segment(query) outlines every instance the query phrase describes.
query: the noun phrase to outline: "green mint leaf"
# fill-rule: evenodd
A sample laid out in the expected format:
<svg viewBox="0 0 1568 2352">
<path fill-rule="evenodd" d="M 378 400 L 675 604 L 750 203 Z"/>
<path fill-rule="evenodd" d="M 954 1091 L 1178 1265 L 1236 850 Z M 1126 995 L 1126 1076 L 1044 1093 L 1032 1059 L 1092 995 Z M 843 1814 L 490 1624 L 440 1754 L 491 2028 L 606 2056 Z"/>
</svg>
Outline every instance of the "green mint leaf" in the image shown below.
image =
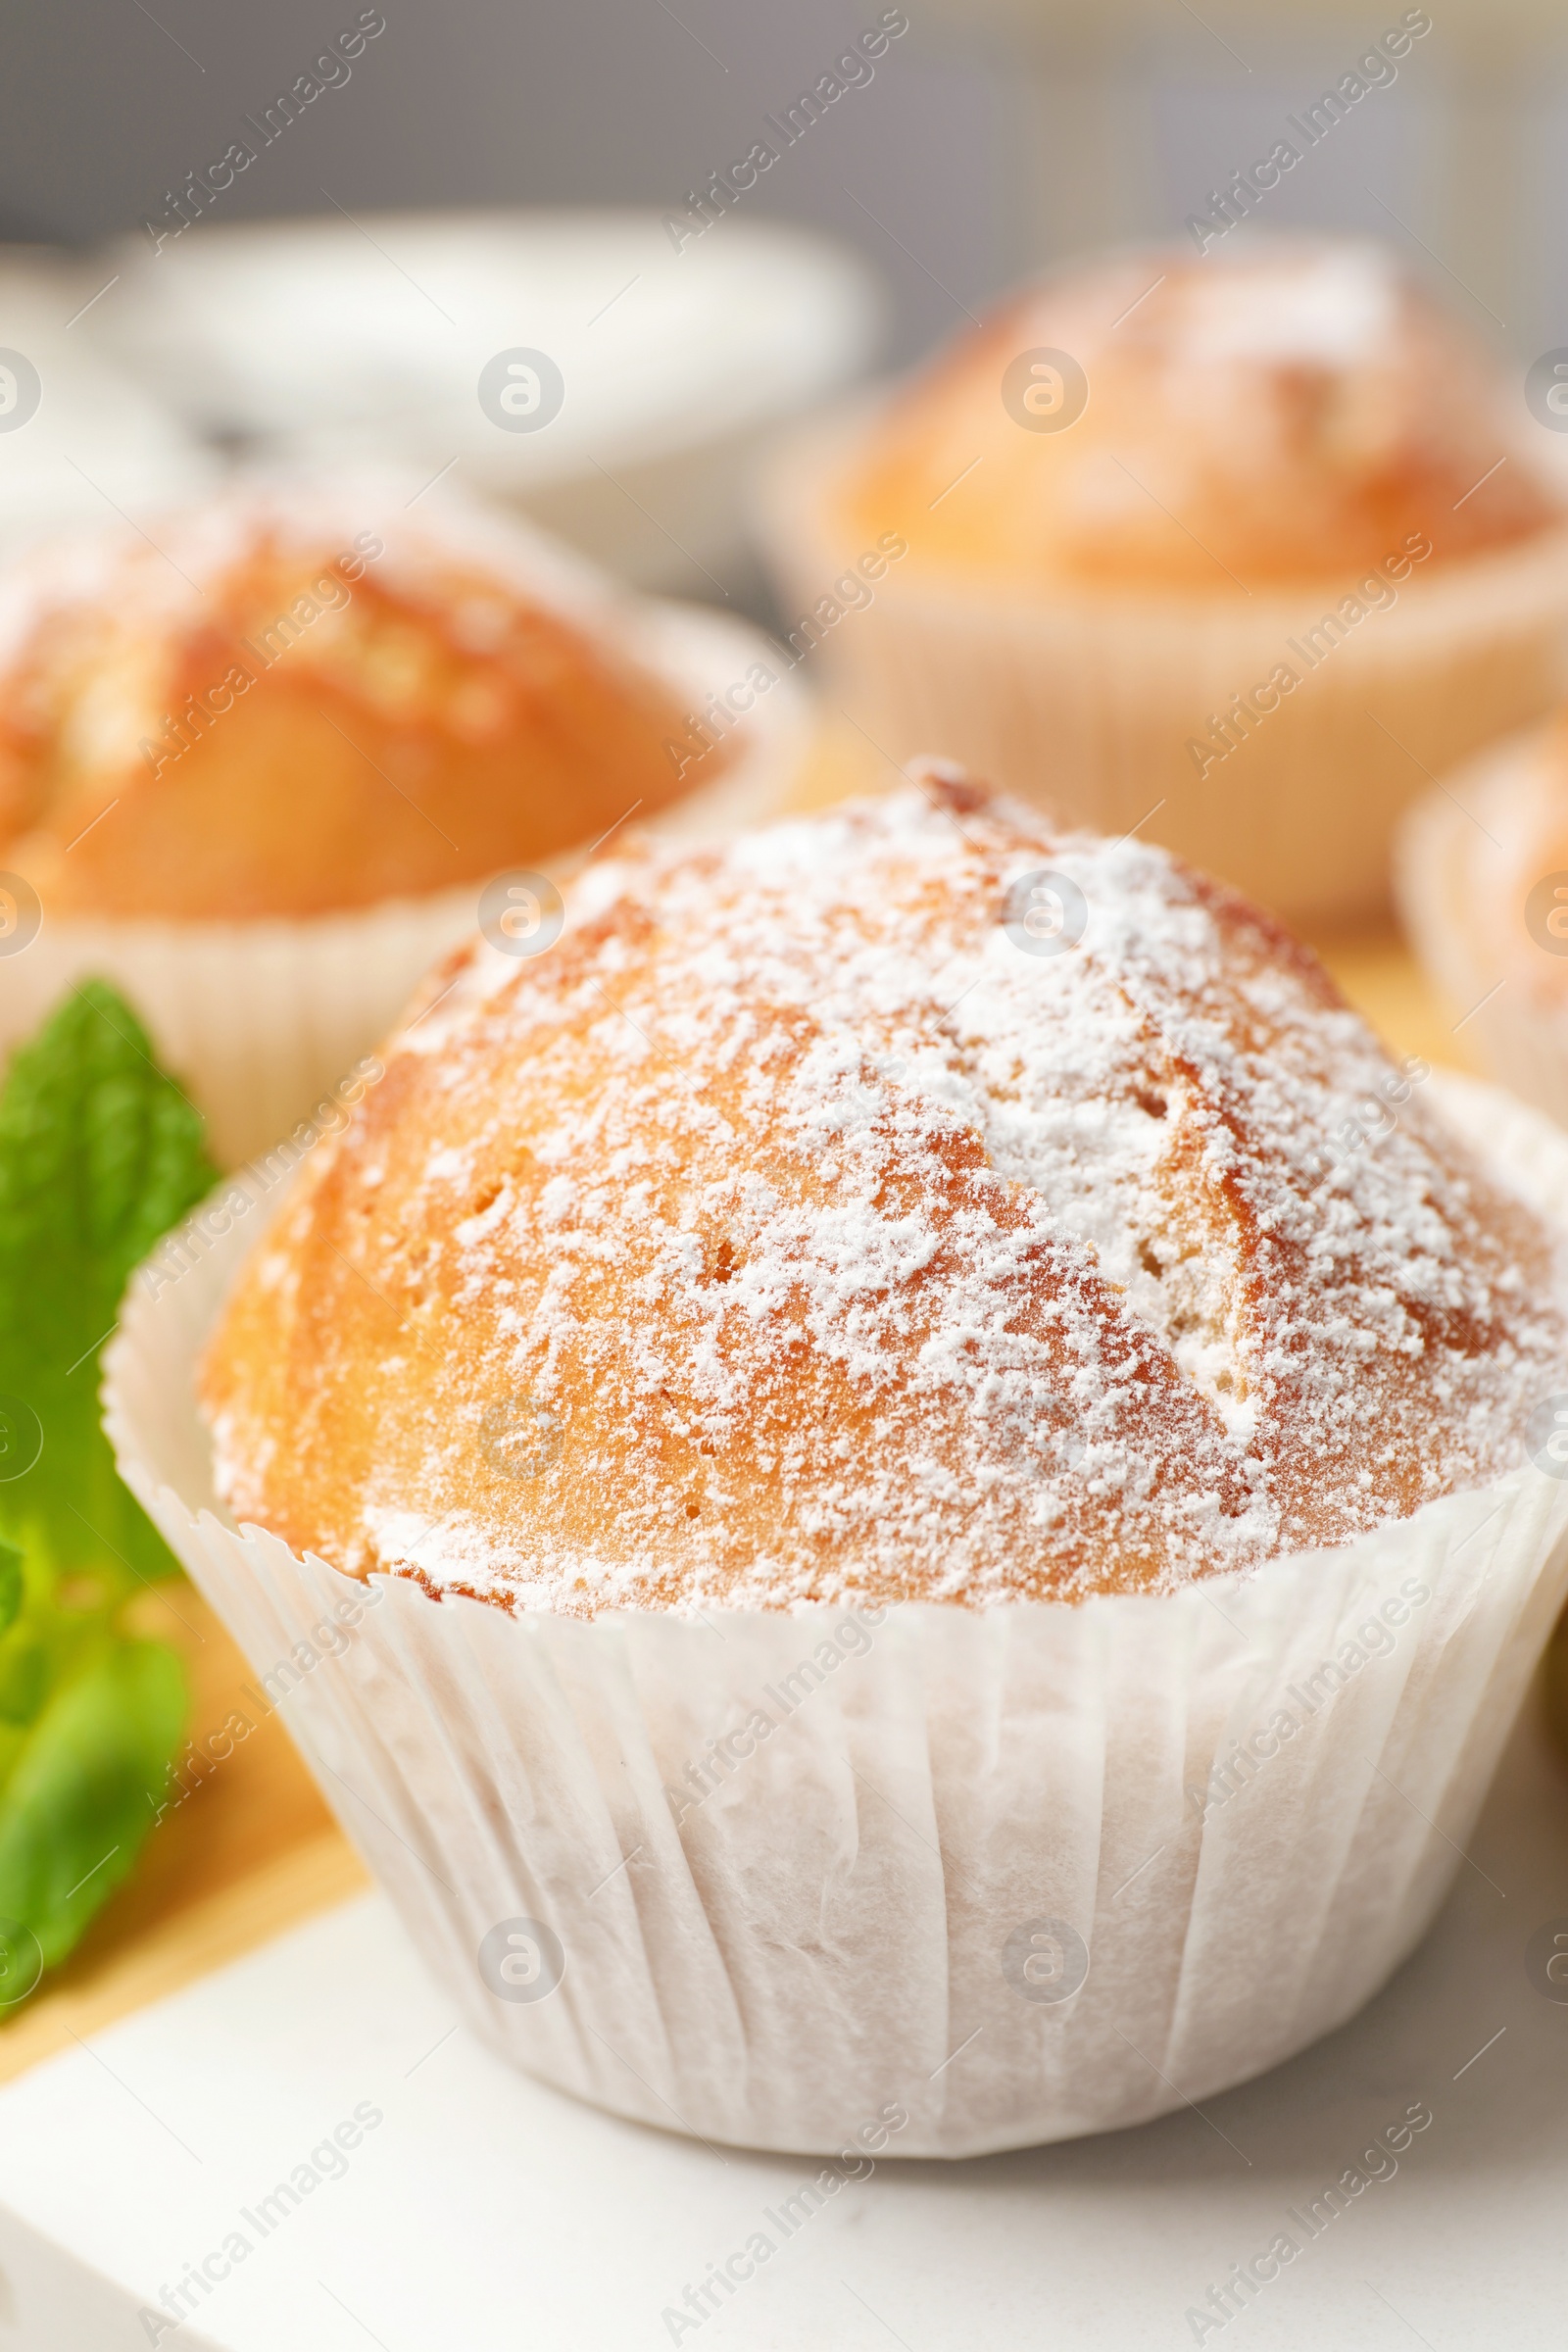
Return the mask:
<svg viewBox="0 0 1568 2352">
<path fill-rule="evenodd" d="M 20 1636 L 0 1646 L 0 1724 L 24 1727 L 32 1723 L 40 1710 L 49 1688 L 52 1662 L 49 1647 L 38 1639 Z M 4 1768 L 0 1765 L 0 1780 L 4 1779 Z"/>
<path fill-rule="evenodd" d="M 36 1937 L 46 1968 L 66 1957 L 106 1898 L 127 1875 L 154 1821 L 181 1737 L 186 1701 L 184 1667 L 175 1652 L 161 1643 L 111 1638 L 50 1700 L 12 1767 L 0 1812 L 0 1919 L 20 1922 Z"/>
<path fill-rule="evenodd" d="M 142 1576 L 167 1573 L 172 1564 L 159 1537 L 120 1480 L 99 1424 L 98 1354 L 113 1330 L 128 1276 L 158 1239 L 203 1197 L 218 1177 L 204 1148 L 202 1118 L 172 1078 L 157 1065 L 147 1035 L 123 999 L 105 982 L 90 979 L 61 1003 L 37 1036 L 15 1054 L 0 1096 L 0 1524 L 13 1531 L 46 1527 L 51 1553 L 62 1566 L 104 1560 L 109 1553 Z"/>
<path fill-rule="evenodd" d="M 21 1611 L 24 1597 L 23 1553 L 19 1547 L 0 1540 L 0 1636 L 14 1624 Z"/>
</svg>

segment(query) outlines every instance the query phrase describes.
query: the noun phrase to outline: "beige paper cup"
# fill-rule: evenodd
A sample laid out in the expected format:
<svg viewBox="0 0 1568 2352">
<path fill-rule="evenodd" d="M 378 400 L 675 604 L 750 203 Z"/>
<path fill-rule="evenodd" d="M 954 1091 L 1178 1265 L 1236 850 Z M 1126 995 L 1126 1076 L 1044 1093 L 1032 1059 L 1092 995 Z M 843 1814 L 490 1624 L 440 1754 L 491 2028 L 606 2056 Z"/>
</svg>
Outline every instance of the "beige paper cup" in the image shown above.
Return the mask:
<svg viewBox="0 0 1568 2352">
<path fill-rule="evenodd" d="M 1451 1879 L 1568 1578 L 1568 1484 L 1530 1466 L 1357 1542 L 1178 1593 L 996 1607 L 520 1617 L 380 1576 L 365 1588 L 255 1527 L 236 1528 L 214 1499 L 208 1437 L 192 1401 L 193 1363 L 245 1245 L 268 1212 L 262 1203 L 189 1250 L 186 1274 L 136 1278 L 107 1363 L 107 1424 L 122 1473 L 245 1651 L 432 1969 L 476 2031 L 533 2075 L 617 2113 L 719 2141 L 826 2155 L 857 2148 L 954 2158 L 1133 2124 L 1255 2075 L 1348 2018 L 1422 1936 Z M 1540 1202 L 1568 1200 L 1568 1139 L 1491 1089 L 1434 1080 L 1446 1109 Z"/>
<path fill-rule="evenodd" d="M 1568 684 L 1568 530 L 1554 531 L 1513 552 L 1412 568 L 1393 605 L 1371 610 L 1309 667 L 1306 635 L 1356 584 L 1349 576 L 1286 595 L 1022 597 L 920 573 L 918 514 L 899 522 L 912 554 L 874 582 L 871 601 L 820 630 L 819 662 L 831 696 L 894 761 L 935 753 L 1074 823 L 1116 836 L 1135 828 L 1298 922 L 1348 918 L 1387 905 L 1393 829 L 1429 778 L 1553 707 Z M 812 611 L 864 551 L 848 542 L 830 501 L 868 426 L 864 410 L 790 443 L 761 481 L 758 523 L 790 625 Z M 1190 745 L 1283 662 L 1301 680 L 1200 775 Z"/>
<path fill-rule="evenodd" d="M 210 922 L 44 916 L 41 930 L 20 953 L 0 956 L 0 1056 L 31 1035 L 71 985 L 89 975 L 106 977 L 122 990 L 208 1120 L 210 1148 L 220 1164 L 232 1167 L 264 1152 L 294 1127 L 391 1028 L 424 970 L 475 928 L 482 881 L 459 888 L 317 918 Z M 733 729 L 731 757 L 711 783 L 699 783 L 651 821 L 648 830 L 695 840 L 739 831 L 779 811 L 805 760 L 810 733 L 808 705 L 798 683 L 780 677 Z M 699 707 L 760 662 L 778 668 L 767 642 L 747 625 L 702 608 L 653 604 L 643 609 L 631 634 L 631 651 L 677 681 Z M 553 876 L 564 879 L 581 860 L 580 851 L 541 861 Z"/>
<path fill-rule="evenodd" d="M 1520 833 L 1547 832 L 1562 800 L 1556 760 L 1547 755 L 1547 738 L 1538 731 L 1508 741 L 1453 774 L 1408 812 L 1396 845 L 1396 893 L 1401 920 L 1418 959 L 1488 1069 L 1522 1098 L 1568 1127 L 1568 966 L 1532 942 L 1525 926 L 1525 901 L 1532 876 L 1521 879 Z"/>
</svg>

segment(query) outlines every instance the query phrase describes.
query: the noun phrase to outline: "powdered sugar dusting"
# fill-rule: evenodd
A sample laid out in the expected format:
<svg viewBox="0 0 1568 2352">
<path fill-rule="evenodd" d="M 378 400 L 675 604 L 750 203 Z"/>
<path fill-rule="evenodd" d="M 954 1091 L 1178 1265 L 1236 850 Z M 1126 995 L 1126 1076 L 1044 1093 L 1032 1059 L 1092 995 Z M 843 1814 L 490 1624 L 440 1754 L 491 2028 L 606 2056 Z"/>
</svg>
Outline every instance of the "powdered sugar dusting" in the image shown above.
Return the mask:
<svg viewBox="0 0 1568 2352">
<path fill-rule="evenodd" d="M 1370 363 L 1396 329 L 1402 290 L 1390 257 L 1376 246 L 1348 244 L 1285 252 L 1270 274 L 1254 269 L 1250 254 L 1221 265 L 1210 276 L 1185 282 L 1186 307 L 1176 314 L 1177 330 L 1207 363 L 1236 359 L 1267 365 L 1313 364 L 1326 368 L 1348 368 Z"/>
<path fill-rule="evenodd" d="M 962 1601 L 1174 1585 L 1316 1542 L 1337 1543 L 1513 1464 L 1530 1407 L 1568 1379 L 1560 1267 L 1533 1212 L 1493 1186 L 1416 1096 L 1392 1131 L 1324 1179 L 1323 1147 L 1392 1067 L 1311 960 L 1224 894 L 1139 843 L 1054 835 L 1037 814 L 938 784 L 688 857 L 647 849 L 589 870 L 557 949 L 520 966 L 478 945 L 444 972 L 348 1131 L 312 1157 L 306 1187 L 243 1286 L 208 1376 L 225 1497 L 233 1508 L 360 1574 L 381 1566 L 521 1607 L 785 1605 L 860 1594 Z M 1045 866 L 1076 883 L 1089 908 L 1082 942 L 1053 956 L 1023 952 L 1006 925 L 1012 885 Z"/>
<path fill-rule="evenodd" d="M 1019 588 L 1055 597 L 1069 582 L 1163 600 L 1174 590 L 1234 603 L 1239 594 L 1353 579 L 1359 570 L 1421 548 L 1442 562 L 1496 551 L 1563 523 L 1558 470 L 1522 445 L 1492 359 L 1391 255 L 1361 240 L 1285 237 L 1211 244 L 1208 251 L 1152 248 L 1077 263 L 1025 288 L 852 426 L 820 444 L 829 489 L 821 516 L 845 554 L 897 529 L 909 550 L 887 593 L 905 597 L 914 576 L 960 577 L 1003 605 Z M 1087 388 L 1087 404 L 1069 429 L 1030 431 L 1021 372 L 1040 352 L 1069 355 Z M 822 500 L 803 460 L 797 488 L 809 507 Z"/>
<path fill-rule="evenodd" d="M 629 602 L 568 551 L 518 519 L 502 519 L 451 490 L 411 513 L 406 488 L 384 473 L 369 468 L 333 477 L 261 473 L 237 478 L 223 490 L 153 517 L 154 540 L 124 524 L 72 533 L 42 544 L 0 575 L 0 663 L 11 665 L 24 654 L 43 616 L 80 607 L 110 606 L 133 593 L 142 631 L 198 625 L 211 617 L 211 596 L 269 540 L 308 573 L 372 526 L 379 578 L 416 601 L 429 595 L 434 577 L 488 576 L 515 595 L 537 598 L 596 628 L 621 612 Z M 476 597 L 458 614 L 458 633 L 469 651 L 489 651 L 504 612 Z"/>
</svg>

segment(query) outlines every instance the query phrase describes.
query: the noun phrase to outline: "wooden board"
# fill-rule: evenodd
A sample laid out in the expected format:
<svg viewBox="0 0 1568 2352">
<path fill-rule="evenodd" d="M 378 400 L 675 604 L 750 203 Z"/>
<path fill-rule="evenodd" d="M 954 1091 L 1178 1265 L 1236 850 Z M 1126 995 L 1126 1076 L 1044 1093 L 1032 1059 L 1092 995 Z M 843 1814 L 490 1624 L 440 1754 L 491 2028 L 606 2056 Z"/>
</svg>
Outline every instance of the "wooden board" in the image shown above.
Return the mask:
<svg viewBox="0 0 1568 2352">
<path fill-rule="evenodd" d="M 0 2030 L 0 2082 L 364 1887 L 367 1876 L 274 1715 L 266 1717 L 191 1795 L 172 1810 L 150 1839 L 137 1872 L 104 1909 L 74 1955 Z M 1478 1067 L 1396 934 L 1391 928 L 1313 941 L 1342 986 L 1395 1052 L 1463 1068 Z M 192 1588 L 180 1583 L 143 1603 L 142 1629 L 172 1641 L 187 1659 L 193 1687 L 193 1731 L 200 1735 L 223 1725 L 236 1708 L 258 1715 L 244 1660 Z M 846 728 L 826 733 L 798 795 L 800 807 L 816 807 L 889 781 L 883 756 Z"/>
</svg>

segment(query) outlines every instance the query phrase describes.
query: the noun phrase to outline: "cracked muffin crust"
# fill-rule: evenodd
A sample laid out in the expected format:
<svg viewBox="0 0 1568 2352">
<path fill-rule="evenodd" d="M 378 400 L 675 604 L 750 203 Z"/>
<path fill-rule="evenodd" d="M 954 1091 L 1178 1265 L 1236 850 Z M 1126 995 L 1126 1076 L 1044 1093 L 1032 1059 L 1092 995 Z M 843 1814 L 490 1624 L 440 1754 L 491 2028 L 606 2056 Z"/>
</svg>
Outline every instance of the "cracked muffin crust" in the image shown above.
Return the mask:
<svg viewBox="0 0 1568 2352">
<path fill-rule="evenodd" d="M 357 1576 L 383 1569 L 519 1608 L 789 1606 L 809 1598 L 997 1600 L 1156 1590 L 1356 1534 L 1514 1466 L 1530 1407 L 1568 1379 L 1561 1269 L 1540 1219 L 1482 1171 L 1303 949 L 1231 893 L 1140 842 L 1059 833 L 1041 815 L 935 771 L 896 794 L 687 856 L 644 846 L 588 870 L 556 949 L 516 962 L 476 942 L 435 972 L 350 1126 L 316 1152 L 234 1294 L 203 1377 L 229 1509 Z M 1331 1139 L 1368 1096 L 1390 1106 L 1387 1127 L 1345 1154 Z M 1077 904 L 1082 924 L 1029 925 L 1028 908 Z"/>
</svg>

